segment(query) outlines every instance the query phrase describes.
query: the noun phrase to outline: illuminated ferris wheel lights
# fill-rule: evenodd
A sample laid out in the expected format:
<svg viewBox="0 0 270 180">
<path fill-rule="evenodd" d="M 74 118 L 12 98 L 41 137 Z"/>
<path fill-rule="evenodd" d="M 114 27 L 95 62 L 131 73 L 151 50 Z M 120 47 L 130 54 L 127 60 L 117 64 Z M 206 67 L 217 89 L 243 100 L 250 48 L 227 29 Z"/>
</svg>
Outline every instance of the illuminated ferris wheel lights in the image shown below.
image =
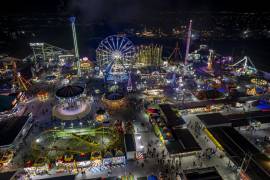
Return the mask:
<svg viewBox="0 0 270 180">
<path fill-rule="evenodd" d="M 132 62 L 134 59 L 136 51 L 135 47 L 134 47 L 132 42 L 127 38 L 122 36 L 113 35 L 104 39 L 99 45 L 97 49 L 97 59 L 100 63 L 101 67 L 102 66 L 109 64 L 111 63 L 109 62 L 116 60 L 120 60 L 124 62 Z"/>
<path fill-rule="evenodd" d="M 100 43 L 96 51 L 97 57 L 97 61 L 101 70 L 104 71 L 106 80 L 107 79 L 114 80 L 119 79 L 119 81 L 123 81 L 122 80 L 127 78 L 126 71 L 131 67 L 133 62 L 135 58 L 136 50 L 131 41 L 127 38 L 123 36 L 113 35 L 106 38 L 102 41 Z"/>
<path fill-rule="evenodd" d="M 117 60 L 121 59 L 122 57 L 122 55 L 120 51 L 116 51 L 112 52 L 112 59 Z"/>
</svg>

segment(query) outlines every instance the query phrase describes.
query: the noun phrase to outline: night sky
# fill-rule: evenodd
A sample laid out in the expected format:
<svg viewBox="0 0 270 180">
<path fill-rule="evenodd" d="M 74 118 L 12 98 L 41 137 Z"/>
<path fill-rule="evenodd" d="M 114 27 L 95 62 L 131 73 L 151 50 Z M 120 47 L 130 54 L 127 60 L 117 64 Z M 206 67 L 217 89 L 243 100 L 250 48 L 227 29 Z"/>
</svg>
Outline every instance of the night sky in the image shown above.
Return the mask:
<svg viewBox="0 0 270 180">
<path fill-rule="evenodd" d="M 1 3 L 0 10 L 0 14 L 28 14 L 41 12 L 50 13 L 60 13 L 64 12 L 70 14 L 74 14 L 83 16 L 90 15 L 94 18 L 102 16 L 109 16 L 113 18 L 121 18 L 121 16 L 127 18 L 131 18 L 135 16 L 140 18 L 144 16 L 151 15 L 155 15 L 162 12 L 171 11 L 208 11 L 212 12 L 217 11 L 234 11 L 238 12 L 249 11 L 270 11 L 266 1 L 262 1 L 236 0 L 166 0 L 18 0 L 6 0 Z"/>
</svg>

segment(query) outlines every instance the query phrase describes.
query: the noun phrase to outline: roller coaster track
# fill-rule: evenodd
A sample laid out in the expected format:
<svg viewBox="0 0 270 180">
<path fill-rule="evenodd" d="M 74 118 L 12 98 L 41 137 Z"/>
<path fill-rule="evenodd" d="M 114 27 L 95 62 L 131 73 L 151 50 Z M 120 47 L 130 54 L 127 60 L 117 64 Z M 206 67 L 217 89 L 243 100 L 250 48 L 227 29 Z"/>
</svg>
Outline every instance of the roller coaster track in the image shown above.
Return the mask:
<svg viewBox="0 0 270 180">
<path fill-rule="evenodd" d="M 84 139 L 78 135 L 74 133 L 71 133 L 72 137 L 74 137 L 74 138 L 84 142 L 89 145 L 92 146 L 98 146 L 98 143 L 93 143 L 88 141 Z"/>
<path fill-rule="evenodd" d="M 101 127 L 94 130 L 92 129 L 84 129 L 77 132 L 72 131 L 68 132 L 65 132 L 57 130 L 49 130 L 44 133 L 45 135 L 48 133 L 55 133 L 55 136 L 59 137 L 63 137 L 68 136 L 72 137 L 80 141 L 81 142 L 85 143 L 90 146 L 96 147 L 100 144 L 97 143 L 97 144 L 90 142 L 87 140 L 83 138 L 80 135 L 89 135 L 90 133 L 94 136 L 97 134 L 109 134 L 108 130 L 110 130 L 110 128 L 104 127 Z M 63 148 L 55 147 L 55 148 L 47 146 L 43 151 L 45 152 L 54 151 L 60 151 L 80 154 L 81 153 L 85 153 L 84 151 L 80 151 Z M 37 145 L 36 143 L 32 143 L 32 149 L 39 151 L 41 151 L 41 148 L 37 147 Z M 109 144 L 113 144 L 118 140 L 115 138 L 113 138 L 111 143 Z M 102 130 L 102 128 L 104 128 L 105 131 Z M 79 135 L 77 134 L 81 134 Z"/>
</svg>

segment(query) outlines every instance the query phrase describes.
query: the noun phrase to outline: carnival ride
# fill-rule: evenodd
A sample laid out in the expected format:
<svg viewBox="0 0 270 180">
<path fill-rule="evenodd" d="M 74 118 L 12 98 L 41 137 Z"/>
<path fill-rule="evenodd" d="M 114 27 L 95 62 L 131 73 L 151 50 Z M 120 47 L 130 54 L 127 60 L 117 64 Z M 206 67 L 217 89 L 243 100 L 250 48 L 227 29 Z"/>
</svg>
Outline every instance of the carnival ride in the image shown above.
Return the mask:
<svg viewBox="0 0 270 180">
<path fill-rule="evenodd" d="M 42 90 L 37 93 L 37 97 L 39 101 L 43 102 L 47 101 L 49 97 L 49 93 L 46 91 Z"/>
<path fill-rule="evenodd" d="M 127 90 L 129 92 L 131 92 L 133 89 L 132 80 L 131 76 L 131 72 L 129 72 L 128 77 Z"/>
<path fill-rule="evenodd" d="M 134 60 L 135 60 L 136 50 L 133 44 L 129 39 L 124 36 L 116 35 L 112 35 L 108 37 L 101 41 L 96 51 L 97 62 L 101 72 L 103 73 L 105 81 L 109 81 L 120 82 L 126 81 L 128 79 L 128 75 L 127 74 L 133 64 Z"/>
<path fill-rule="evenodd" d="M 11 162 L 14 156 L 14 151 L 10 150 L 6 150 L 2 152 L 1 150 L 0 155 L 0 168 L 3 166 L 7 165 L 10 161 Z"/>
<path fill-rule="evenodd" d="M 128 99 L 125 93 L 123 92 L 125 91 L 119 84 L 115 83 L 114 85 L 109 86 L 109 87 L 106 93 L 102 96 L 101 100 L 103 105 L 107 108 L 109 113 L 117 112 L 117 111 L 121 110 L 126 109 L 128 103 Z M 132 89 L 133 88 L 129 89 L 132 90 Z M 128 87 L 130 88 L 129 85 Z"/>
<path fill-rule="evenodd" d="M 268 93 L 268 83 L 265 79 L 254 77 L 256 78 L 252 78 L 250 81 L 251 84 L 247 86 L 246 93 L 247 95 L 258 96 L 265 94 L 267 91 Z"/>
<path fill-rule="evenodd" d="M 181 50 L 180 49 L 178 41 L 177 43 L 176 41 L 176 45 L 174 49 L 168 58 L 168 60 L 169 64 L 174 65 L 179 65 L 181 60 L 182 60 Z"/>
<path fill-rule="evenodd" d="M 18 72 L 15 77 L 16 82 L 15 80 L 15 82 L 18 86 L 20 89 L 20 90 L 25 91 L 29 90 L 28 89 L 31 85 L 31 83 L 22 77 L 20 73 Z"/>
<path fill-rule="evenodd" d="M 247 87 L 246 93 L 247 95 L 252 96 L 258 96 L 263 95 L 266 91 L 266 90 L 260 87 L 249 87 L 248 89 Z"/>
<path fill-rule="evenodd" d="M 59 103 L 53 107 L 53 117 L 56 117 L 57 119 L 64 120 L 79 120 L 86 116 L 86 115 L 90 113 L 91 106 L 90 103 L 91 103 L 89 99 L 87 98 L 81 98 L 84 97 L 84 88 L 80 86 L 72 85 L 67 85 L 63 87 L 62 87 L 56 91 L 56 96 L 59 101 Z"/>
<path fill-rule="evenodd" d="M 209 72 L 213 72 L 213 68 L 214 54 L 213 56 L 214 52 L 213 50 L 209 50 L 209 55 L 207 65 L 207 71 Z"/>
<path fill-rule="evenodd" d="M 47 75 L 44 79 L 46 82 L 50 83 L 54 83 L 59 79 L 59 75 L 57 74 L 51 74 Z"/>
<path fill-rule="evenodd" d="M 155 67 L 160 67 L 160 66 L 162 63 L 162 55 L 163 47 L 159 45 L 155 45 L 151 44 L 152 45 L 141 45 L 137 47 L 137 54 L 135 60 L 136 58 L 136 64 L 134 64 L 138 67 L 150 66 Z"/>
<path fill-rule="evenodd" d="M 94 63 L 91 61 L 86 57 L 85 57 L 81 59 L 80 62 L 81 71 L 88 71 L 93 68 L 94 68 Z"/>
<path fill-rule="evenodd" d="M 205 100 L 216 99 L 223 98 L 224 96 L 224 94 L 214 89 L 210 90 L 202 90 L 198 91 L 195 95 L 199 100 Z"/>
<path fill-rule="evenodd" d="M 75 22 L 76 18 L 73 16 L 69 18 L 69 19 L 71 23 L 73 38 L 74 47 L 75 55 L 76 64 L 77 72 L 77 76 L 80 77 L 81 77 L 81 69 L 80 65 L 79 52 L 77 41 L 77 37 L 76 32 Z"/>
<path fill-rule="evenodd" d="M 57 65 L 61 58 L 62 60 L 68 57 L 74 57 L 74 56 L 70 51 L 54 46 L 47 43 L 42 42 L 38 42 L 36 43 L 31 43 L 29 44 L 32 50 L 33 54 L 32 54 L 25 58 L 25 60 L 29 59 L 33 61 L 34 61 L 35 65 L 37 63 L 43 66 Z"/>
<path fill-rule="evenodd" d="M 28 89 L 31 85 L 31 83 L 25 79 L 17 69 L 17 63 L 19 60 L 20 59 L 9 57 L 5 57 L 7 58 L 1 59 L 1 61 L 4 65 L 3 76 L 4 77 L 8 80 L 10 78 L 12 79 L 12 86 L 10 90 L 12 89 L 14 92 L 18 90 L 18 89 L 21 91 L 27 91 Z M 10 73 L 10 77 L 7 76 L 9 76 Z"/>
<path fill-rule="evenodd" d="M 45 155 L 47 158 L 55 160 L 58 156 L 62 156 L 68 154 L 79 154 L 86 153 L 95 154 L 97 151 L 100 155 L 102 159 L 105 155 L 109 152 L 117 150 L 124 152 L 123 143 L 123 138 L 122 134 L 117 132 L 117 130 L 113 127 L 100 127 L 95 127 L 97 128 L 92 127 L 76 129 L 52 130 L 46 131 L 41 134 L 37 139 L 32 142 L 32 150 L 34 155 L 38 156 L 41 154 Z"/>
<path fill-rule="evenodd" d="M 21 73 L 19 72 L 17 72 L 17 67 L 15 62 L 13 62 L 13 66 L 14 80 L 13 78 L 14 84 L 16 84 L 19 88 L 19 89 L 23 91 L 27 91 L 28 89 L 31 85 L 31 83 L 22 77 Z"/>
<path fill-rule="evenodd" d="M 250 81 L 251 83 L 257 86 L 267 86 L 268 84 L 268 83 L 265 79 L 257 78 L 252 78 Z"/>
<path fill-rule="evenodd" d="M 208 54 L 209 49 L 207 45 L 201 44 L 198 49 L 195 50 L 189 54 L 188 59 L 189 60 L 195 62 L 200 62 L 198 63 L 205 61 L 203 60 L 207 60 L 207 57 L 209 53 Z"/>
<path fill-rule="evenodd" d="M 95 120 L 97 123 L 101 123 L 108 122 L 108 116 L 107 112 L 103 109 L 98 109 L 95 114 Z"/>
<path fill-rule="evenodd" d="M 109 111 L 110 112 L 119 110 L 125 108 L 127 104 L 127 99 L 125 95 L 123 93 L 119 92 L 109 92 L 105 94 L 104 94 L 102 98 L 102 101 L 104 105 Z"/>
<path fill-rule="evenodd" d="M 231 66 L 237 69 L 234 70 L 236 71 L 236 75 L 253 75 L 257 73 L 257 70 L 255 66 L 251 60 L 248 56 L 243 56 L 245 57 L 234 64 L 232 65 Z"/>
<path fill-rule="evenodd" d="M 186 66 L 188 64 L 188 60 L 190 45 L 191 37 L 192 33 L 191 35 L 192 27 L 192 20 L 190 20 L 189 25 L 187 37 L 187 42 L 185 54 L 185 57 L 184 62 Z"/>
</svg>

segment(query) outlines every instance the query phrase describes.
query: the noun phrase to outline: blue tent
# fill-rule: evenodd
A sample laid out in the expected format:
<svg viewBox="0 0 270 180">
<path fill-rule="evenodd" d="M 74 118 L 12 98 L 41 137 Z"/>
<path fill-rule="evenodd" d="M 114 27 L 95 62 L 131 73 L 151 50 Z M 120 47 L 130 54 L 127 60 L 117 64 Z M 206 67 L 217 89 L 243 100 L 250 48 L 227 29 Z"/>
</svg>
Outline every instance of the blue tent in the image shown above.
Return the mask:
<svg viewBox="0 0 270 180">
<path fill-rule="evenodd" d="M 256 107 L 261 110 L 269 110 L 270 109 L 270 105 L 267 101 L 263 100 L 260 100 L 257 106 Z"/>
<path fill-rule="evenodd" d="M 147 179 L 150 180 L 158 180 L 158 178 L 156 176 L 152 175 L 150 175 L 150 177 L 149 175 Z"/>
<path fill-rule="evenodd" d="M 261 94 L 264 92 L 264 89 L 257 87 L 256 88 L 256 93 Z"/>
<path fill-rule="evenodd" d="M 224 88 L 220 88 L 217 90 L 221 93 L 225 93 L 226 91 L 226 89 Z"/>
</svg>

